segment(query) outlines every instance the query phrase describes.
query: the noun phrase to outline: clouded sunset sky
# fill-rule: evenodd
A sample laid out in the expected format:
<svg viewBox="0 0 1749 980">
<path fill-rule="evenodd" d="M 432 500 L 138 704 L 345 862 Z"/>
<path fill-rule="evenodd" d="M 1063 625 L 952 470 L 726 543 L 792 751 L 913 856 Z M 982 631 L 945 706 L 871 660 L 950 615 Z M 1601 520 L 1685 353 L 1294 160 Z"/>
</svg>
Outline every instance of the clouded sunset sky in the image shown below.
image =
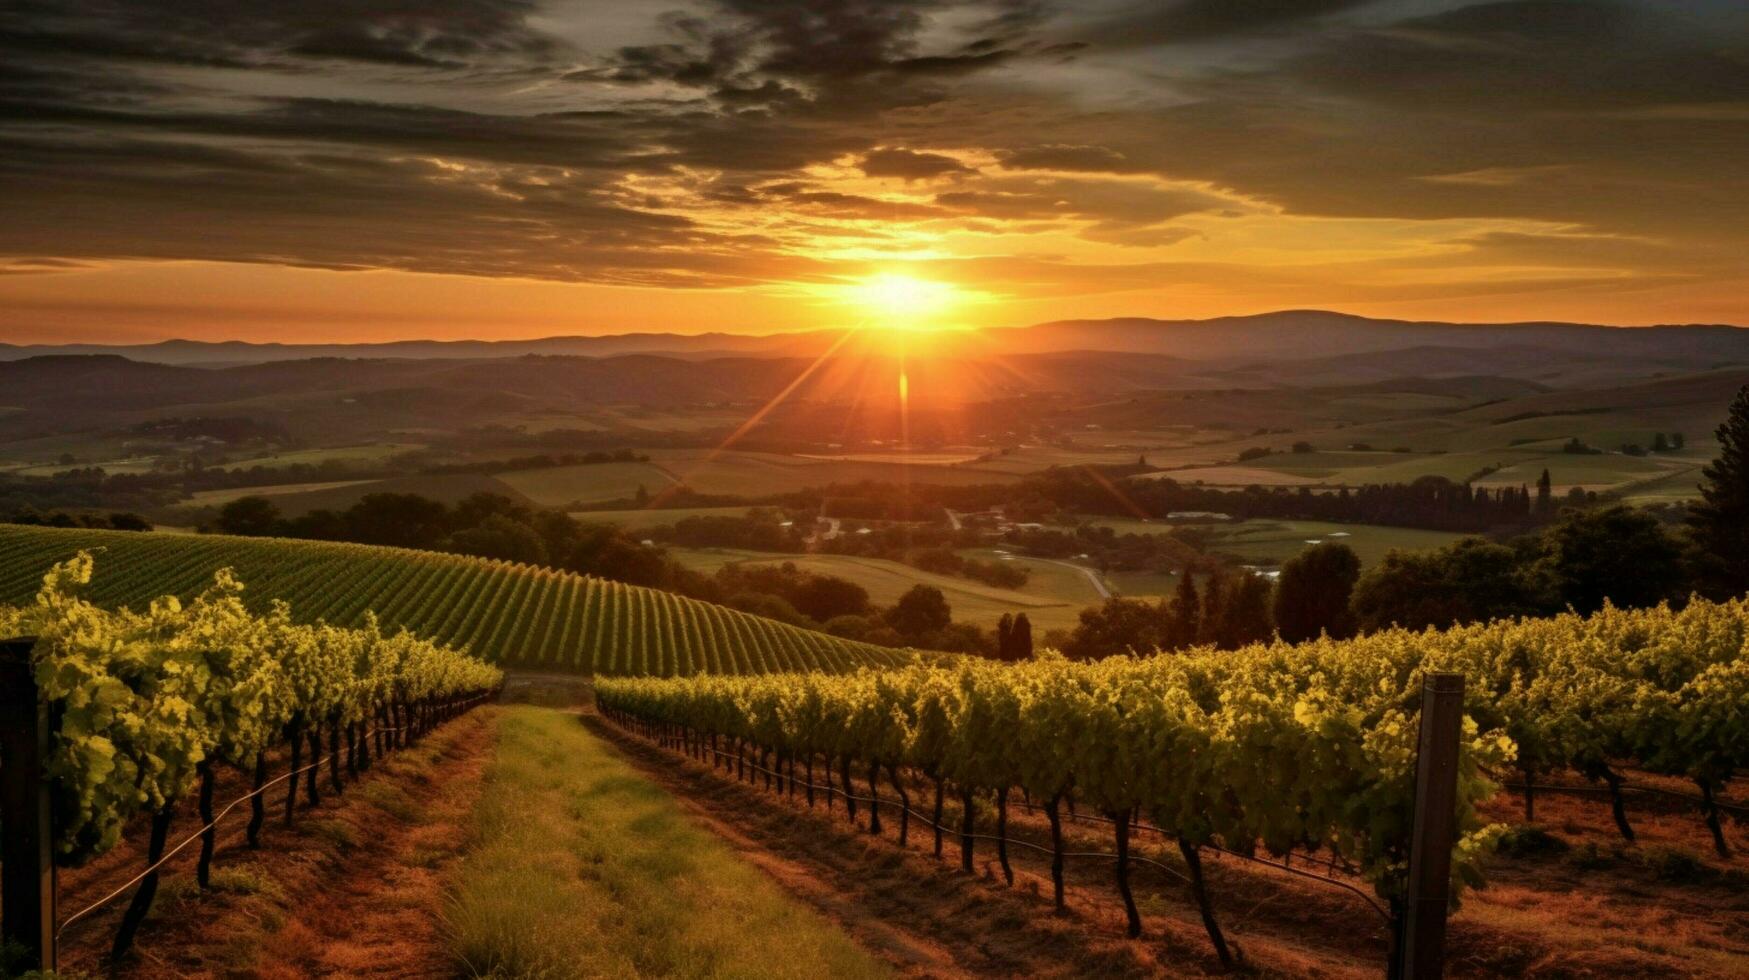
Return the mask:
<svg viewBox="0 0 1749 980">
<path fill-rule="evenodd" d="M 1308 306 L 1422 319 L 1749 323 L 1749 5 L 1737 0 L 1466 2 L 1459 0 L 995 0 L 972 2 L 418 0 L 0 0 L 0 341 L 224 339 L 315 341 L 537 336 L 634 330 L 767 332 L 864 322 L 874 312 L 946 325 L 1013 325 L 1069 317 L 1198 317 Z"/>
</svg>

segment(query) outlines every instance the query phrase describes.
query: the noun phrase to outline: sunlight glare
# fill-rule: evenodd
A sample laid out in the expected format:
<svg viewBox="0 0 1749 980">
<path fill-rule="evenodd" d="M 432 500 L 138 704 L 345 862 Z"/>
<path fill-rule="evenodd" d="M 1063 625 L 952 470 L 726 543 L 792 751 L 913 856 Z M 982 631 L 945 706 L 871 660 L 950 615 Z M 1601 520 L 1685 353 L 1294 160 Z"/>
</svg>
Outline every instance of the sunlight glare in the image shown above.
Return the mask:
<svg viewBox="0 0 1749 980">
<path fill-rule="evenodd" d="M 938 326 L 933 319 L 951 308 L 958 299 L 957 290 L 949 284 L 930 281 L 899 273 L 883 273 L 869 277 L 850 288 L 850 300 L 868 312 L 878 325 L 889 328 L 928 329 Z"/>
</svg>

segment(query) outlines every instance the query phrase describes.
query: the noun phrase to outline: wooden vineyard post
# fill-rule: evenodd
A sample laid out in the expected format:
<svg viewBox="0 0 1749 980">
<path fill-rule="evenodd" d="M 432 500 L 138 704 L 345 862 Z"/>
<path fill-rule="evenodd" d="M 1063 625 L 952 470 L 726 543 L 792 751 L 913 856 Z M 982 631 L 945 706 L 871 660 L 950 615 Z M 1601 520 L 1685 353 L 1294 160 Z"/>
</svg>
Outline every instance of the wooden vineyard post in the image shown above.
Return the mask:
<svg viewBox="0 0 1749 980">
<path fill-rule="evenodd" d="M 1455 819 L 1458 755 L 1461 732 L 1464 676 L 1454 673 L 1427 674 L 1424 683 L 1407 890 L 1394 975 L 1413 980 L 1438 980 L 1442 975 L 1452 849 L 1456 839 Z"/>
<path fill-rule="evenodd" d="M 0 822 L 5 828 L 0 837 L 0 940 L 23 951 L 20 968 L 53 971 L 57 964 L 55 932 L 56 900 L 56 870 L 53 862 L 50 793 L 44 770 L 51 743 L 49 706 L 38 697 L 31 656 L 35 638 L 0 640 Z"/>
</svg>

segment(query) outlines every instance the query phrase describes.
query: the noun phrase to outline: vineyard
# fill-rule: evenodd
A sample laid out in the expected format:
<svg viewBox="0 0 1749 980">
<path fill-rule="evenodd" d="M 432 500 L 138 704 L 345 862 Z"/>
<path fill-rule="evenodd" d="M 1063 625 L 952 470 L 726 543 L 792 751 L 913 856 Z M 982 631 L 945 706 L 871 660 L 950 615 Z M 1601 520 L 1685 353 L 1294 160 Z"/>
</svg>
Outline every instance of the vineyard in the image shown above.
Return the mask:
<svg viewBox="0 0 1749 980">
<path fill-rule="evenodd" d="M 1211 941 L 1223 962 L 1230 958 L 1200 864 L 1204 849 L 1248 857 L 1261 853 L 1370 887 L 1394 922 L 1402 922 L 1423 676 L 1446 671 L 1466 678 L 1450 900 L 1482 882 L 1481 862 L 1505 828 L 1477 813 L 1509 775 L 1529 783 L 1558 771 L 1575 772 L 1608 785 L 1619 830 L 1631 837 L 1620 794 L 1630 772 L 1689 779 L 1695 807 L 1722 855 L 1728 851 L 1720 813 L 1746 811 L 1721 799 L 1749 759 L 1749 601 L 1503 623 L 1427 633 L 1389 632 L 1358 639 L 1079 663 L 1050 658 L 1013 666 L 977 662 L 857 674 L 600 680 L 597 695 L 607 716 L 701 757 L 732 759 L 784 780 L 841 788 L 842 796 L 874 805 L 886 784 L 897 797 L 901 842 L 914 815 L 935 828 L 939 855 L 944 795 L 957 796 L 963 863 L 969 870 L 974 839 L 995 839 L 1005 871 L 1010 792 L 1043 807 L 1052 827 L 1052 874 L 1061 904 L 1063 872 L 1062 806 L 1077 804 L 1101 816 L 1115 832 L 1117 881 L 1133 936 L 1140 922 L 1128 882 L 1129 837 L 1140 821 L 1176 840 Z M 971 816 L 993 801 L 995 833 L 978 834 Z M 934 794 L 912 810 L 913 790 Z"/>
<path fill-rule="evenodd" d="M 248 584 L 248 608 L 263 613 L 275 599 L 289 602 L 297 621 L 359 626 L 371 615 L 386 629 L 405 628 L 427 639 L 508 666 L 613 675 L 731 674 L 788 671 L 844 671 L 866 666 L 895 666 L 913 659 L 910 653 L 849 641 L 661 591 L 527 565 L 448 554 L 342 543 L 7 526 L 0 528 L 0 604 L 29 602 L 49 567 L 85 549 L 99 552 L 107 571 L 91 586 L 90 599 L 101 607 L 139 606 L 165 594 L 189 598 L 207 586 L 215 569 L 229 567 Z"/>
<path fill-rule="evenodd" d="M 82 552 L 48 571 L 30 605 L 0 608 L 0 636 L 36 639 L 8 645 L 4 685 L 7 852 L 5 862 L 7 936 L 29 935 L 34 945 L 52 950 L 57 933 L 139 883 L 115 939 L 116 953 L 127 949 L 153 901 L 175 806 L 199 786 L 199 817 L 205 826 L 177 848 L 202 840 L 197 880 L 207 886 L 214 841 L 213 789 L 221 766 L 253 774 L 254 790 L 228 807 L 251 802 L 250 843 L 256 843 L 264 817 L 270 753 L 289 742 L 288 782 L 285 817 L 293 817 L 300 776 L 309 801 L 317 801 L 319 769 L 326 763 L 331 788 L 341 790 L 345 774 L 355 776 L 378 756 L 472 705 L 502 683 L 499 669 L 403 631 L 388 636 L 371 620 L 359 629 L 294 624 L 284 603 L 257 617 L 242 604 L 243 585 L 226 569 L 189 603 L 162 596 L 142 611 L 103 611 L 82 598 L 93 577 L 94 558 Z M 32 869 L 40 862 L 78 866 L 115 848 L 132 819 L 152 815 L 147 869 L 88 909 L 61 916 L 50 898 L 12 904 L 43 878 Z M 17 912 L 41 909 L 35 928 L 20 929 Z M 301 764 L 306 741 L 312 762 Z"/>
</svg>

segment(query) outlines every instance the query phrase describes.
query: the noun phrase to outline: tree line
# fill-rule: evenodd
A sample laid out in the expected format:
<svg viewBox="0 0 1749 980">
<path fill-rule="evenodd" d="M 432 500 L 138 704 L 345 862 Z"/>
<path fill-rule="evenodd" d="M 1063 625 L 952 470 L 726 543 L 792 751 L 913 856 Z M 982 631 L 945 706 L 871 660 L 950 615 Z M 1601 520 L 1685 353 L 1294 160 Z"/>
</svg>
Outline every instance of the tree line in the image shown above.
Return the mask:
<svg viewBox="0 0 1749 980">
<path fill-rule="evenodd" d="M 226 504 L 209 529 L 218 533 L 341 541 L 455 553 L 556 568 L 636 585 L 654 587 L 845 638 L 896 647 L 912 647 L 995 656 L 1003 650 L 994 631 L 953 619 L 951 607 L 941 590 L 919 584 L 890 607 L 877 606 L 861 586 L 842 578 L 798 570 L 793 563 L 730 563 L 709 576 L 678 563 L 663 547 L 634 538 L 621 527 L 583 523 L 563 512 L 531 507 L 498 495 L 479 493 L 452 506 L 414 494 L 380 493 L 366 495 L 348 509 L 285 517 L 267 497 L 246 497 Z"/>
<path fill-rule="evenodd" d="M 1069 656 L 1098 657 L 1130 650 L 1179 649 L 1203 644 L 1231 649 L 1275 633 L 1292 643 L 1326 634 L 1337 639 L 1397 626 L 1418 629 L 1573 612 L 1589 615 L 1605 607 L 1645 608 L 1667 603 L 1679 608 L 1693 596 L 1723 599 L 1749 594 L 1749 386 L 1737 394 L 1726 420 L 1718 429 L 1719 457 L 1702 470 L 1701 497 L 1688 507 L 1681 523 L 1664 522 L 1651 511 L 1624 506 L 1560 510 L 1542 529 L 1499 541 L 1472 536 L 1432 551 L 1393 551 L 1364 574 L 1353 550 L 1338 542 L 1315 545 L 1284 563 L 1273 587 L 1254 574 L 1234 577 L 1218 570 L 1206 575 L 1201 595 L 1187 566 L 1172 597 L 1152 604 L 1120 597 L 1083 613 L 1075 630 L 1057 640 Z M 1539 481 L 1539 497 L 1550 498 L 1547 472 Z"/>
</svg>

